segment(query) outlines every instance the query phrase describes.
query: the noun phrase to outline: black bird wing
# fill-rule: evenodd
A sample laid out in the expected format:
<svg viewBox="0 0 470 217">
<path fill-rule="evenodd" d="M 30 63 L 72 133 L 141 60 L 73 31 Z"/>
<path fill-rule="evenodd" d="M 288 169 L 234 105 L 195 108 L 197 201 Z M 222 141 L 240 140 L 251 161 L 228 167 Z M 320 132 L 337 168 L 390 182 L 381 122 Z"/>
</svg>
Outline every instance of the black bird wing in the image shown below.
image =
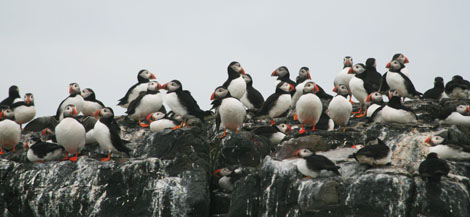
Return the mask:
<svg viewBox="0 0 470 217">
<path fill-rule="evenodd" d="M 385 106 L 383 105 L 381 106 L 374 111 L 370 118 L 370 120 L 372 120 L 373 121 L 378 114 Z"/>
<path fill-rule="evenodd" d="M 376 87 L 374 87 L 373 83 L 369 82 L 371 81 L 363 80 L 363 86 L 367 93 L 368 94 L 370 94 L 377 91 Z"/>
<path fill-rule="evenodd" d="M 339 174 L 338 169 L 339 167 L 334 164 L 334 162 L 333 162 L 324 156 L 315 154 L 306 158 L 307 163 L 307 167 L 310 169 L 319 171 L 322 170 L 328 170 L 333 171 Z"/>
<path fill-rule="evenodd" d="M 386 80 L 386 77 L 388 72 L 386 72 L 382 77 L 381 82 L 380 89 L 379 87 L 379 92 L 385 92 L 389 90 L 390 89 Z"/>
<path fill-rule="evenodd" d="M 61 108 L 64 103 L 64 102 L 71 96 L 67 97 L 62 101 L 61 102 L 58 107 L 56 113 L 56 119 L 59 119 L 60 117 L 61 112 L 62 114 Z"/>
<path fill-rule="evenodd" d="M 59 122 L 57 118 L 54 116 L 46 116 L 42 117 L 39 117 L 33 120 L 26 125 L 23 130 L 26 132 L 36 132 L 41 131 L 46 128 L 48 128 L 52 130 L 55 130 L 55 128 Z"/>
<path fill-rule="evenodd" d="M 18 101 L 18 102 L 11 104 L 10 109 L 14 110 L 16 108 L 20 106 L 27 106 L 27 104 L 23 101 Z"/>
<path fill-rule="evenodd" d="M 440 176 L 445 176 L 449 173 L 450 169 L 446 161 L 445 161 L 441 159 L 427 159 L 421 163 L 418 170 L 419 170 L 419 174 L 423 177 L 431 178 L 432 181 L 434 176 L 435 177 L 439 177 L 434 179 L 435 180 L 440 180 Z"/>
<path fill-rule="evenodd" d="M 423 94 L 417 91 L 414 86 L 412 82 L 409 78 L 409 77 L 405 75 L 401 72 L 396 72 L 399 73 L 402 78 L 404 79 L 406 88 L 407 88 L 408 92 L 412 95 L 418 96 L 423 95 Z"/>
<path fill-rule="evenodd" d="M 60 145 L 53 143 L 45 142 L 39 141 L 41 142 L 37 142 L 30 147 L 33 151 L 39 158 L 43 158 L 44 157 L 49 153 L 54 151 L 60 149 L 64 150 L 64 147 Z"/>
<path fill-rule="evenodd" d="M 129 115 L 131 115 L 135 113 L 135 109 L 139 106 L 142 99 L 147 93 L 146 91 L 141 91 L 143 92 L 140 92 L 138 97 L 134 100 L 131 102 L 130 103 L 127 109 L 126 113 Z"/>
<path fill-rule="evenodd" d="M 266 100 L 263 105 L 263 106 L 259 112 L 258 115 L 265 115 L 269 113 L 269 109 L 271 109 L 275 104 L 280 95 L 279 93 L 275 93 L 271 95 L 266 99 Z"/>
<path fill-rule="evenodd" d="M 128 98 L 133 89 L 141 83 L 137 83 L 135 84 L 129 88 L 124 97 L 120 99 L 119 100 L 118 106 L 119 105 L 124 105 L 128 103 Z"/>
<path fill-rule="evenodd" d="M 376 144 L 378 145 L 374 145 L 366 146 L 358 151 L 357 150 L 356 155 L 361 155 L 374 158 L 375 159 L 379 159 L 383 158 L 387 156 L 390 150 L 391 149 L 387 146 L 383 144 Z"/>
<path fill-rule="evenodd" d="M 252 103 L 255 108 L 256 109 L 261 109 L 264 103 L 264 98 L 260 92 L 254 88 L 252 87 L 247 87 L 247 96 L 248 100 Z"/>
<path fill-rule="evenodd" d="M 89 116 L 77 116 L 76 119 L 78 121 L 83 125 L 86 131 L 87 132 L 93 129 L 97 121 L 97 119 L 93 117 Z"/>
<path fill-rule="evenodd" d="M 181 103 L 188 111 L 188 113 L 197 117 L 201 120 L 203 121 L 206 114 L 204 111 L 202 111 L 196 101 L 192 96 L 190 92 L 191 91 L 185 90 L 183 91 L 181 91 L 178 97 L 179 97 Z"/>
<path fill-rule="evenodd" d="M 113 145 L 117 150 L 121 152 L 126 153 L 127 156 L 130 156 L 129 152 L 132 150 L 130 149 L 124 145 L 125 142 L 120 137 L 121 130 L 117 123 L 116 123 L 114 119 L 108 126 L 110 131 L 111 141 Z"/>
<path fill-rule="evenodd" d="M 329 100 L 327 99 L 331 99 L 334 97 L 328 94 L 317 84 L 317 86 L 319 89 L 319 90 L 316 94 L 320 99 Z"/>
<path fill-rule="evenodd" d="M 106 107 L 101 101 L 97 100 L 94 101 L 104 108 L 105 107 Z"/>
</svg>

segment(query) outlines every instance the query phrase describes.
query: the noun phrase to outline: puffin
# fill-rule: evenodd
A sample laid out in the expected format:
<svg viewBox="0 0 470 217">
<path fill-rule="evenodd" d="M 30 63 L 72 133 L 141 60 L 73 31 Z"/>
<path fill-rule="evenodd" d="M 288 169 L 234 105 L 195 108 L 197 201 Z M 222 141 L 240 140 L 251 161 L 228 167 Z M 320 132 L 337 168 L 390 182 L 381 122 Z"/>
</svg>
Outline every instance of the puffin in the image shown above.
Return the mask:
<svg viewBox="0 0 470 217">
<path fill-rule="evenodd" d="M 470 158 L 470 149 L 468 146 L 464 146 L 452 144 L 448 143 L 444 138 L 438 135 L 433 135 L 435 136 L 429 136 L 425 141 L 425 145 L 430 146 L 429 149 L 429 153 L 433 152 L 438 154 L 442 159 L 461 160 L 469 160 Z"/>
<path fill-rule="evenodd" d="M 335 163 L 330 160 L 326 157 L 322 155 L 318 155 L 308 149 L 301 149 L 296 151 L 294 155 L 299 159 L 296 164 L 298 171 L 302 173 L 303 175 L 308 177 L 315 178 L 320 175 L 321 171 L 324 170 L 331 171 L 337 175 L 341 175 L 338 170 L 340 167 L 336 166 Z"/>
<path fill-rule="evenodd" d="M 382 110 L 385 104 L 383 100 L 382 94 L 381 94 L 378 92 L 374 92 L 370 94 L 369 94 L 367 98 L 366 97 L 366 102 L 370 104 L 367 109 L 366 117 L 371 121 L 381 122 L 383 121 L 379 120 L 381 117 L 381 108 Z"/>
<path fill-rule="evenodd" d="M 126 142 L 122 140 L 120 136 L 121 130 L 117 123 L 114 119 L 114 114 L 113 110 L 109 107 L 105 107 L 97 112 L 97 115 L 99 118 L 94 127 L 94 136 L 102 150 L 108 153 L 107 158 L 102 158 L 101 161 L 104 162 L 109 161 L 111 157 L 111 153 L 123 153 L 130 157 L 129 153 L 131 150 L 127 147 L 125 145 Z"/>
<path fill-rule="evenodd" d="M 404 65 L 408 63 L 409 63 L 409 59 L 401 53 L 397 53 L 392 56 L 392 61 L 395 60 L 397 60 L 399 63 L 403 65 L 403 68 L 400 69 L 400 72 L 407 76 L 408 77 L 409 77 L 409 73 L 407 68 Z"/>
<path fill-rule="evenodd" d="M 468 99 L 470 94 L 468 91 L 470 91 L 470 82 L 466 80 L 464 80 L 462 76 L 458 75 L 454 75 L 451 81 L 447 82 L 445 86 L 445 93 L 450 97 L 448 98 L 464 99 Z"/>
<path fill-rule="evenodd" d="M 357 114 L 356 117 L 362 117 L 366 115 L 367 111 L 366 106 L 367 106 L 366 101 L 368 95 L 376 90 L 372 85 L 367 79 L 368 75 L 367 73 L 366 67 L 364 64 L 360 63 L 356 64 L 352 67 L 350 69 L 355 76 L 350 80 L 349 85 L 350 91 L 354 97 L 358 100 L 360 104 L 360 108 L 358 112 L 353 112 L 353 114 Z"/>
<path fill-rule="evenodd" d="M 81 91 L 81 96 L 83 97 L 84 101 L 82 105 L 82 111 L 83 115 L 88 116 L 94 116 L 97 110 L 104 108 L 105 106 L 102 102 L 96 99 L 96 96 L 94 91 L 90 88 L 86 88 Z"/>
<path fill-rule="evenodd" d="M 22 129 L 22 125 L 30 121 L 34 118 L 36 114 L 36 110 L 34 104 L 34 97 L 32 93 L 26 93 L 24 97 L 24 101 L 18 101 L 14 103 L 10 106 L 13 111 L 15 116 L 15 121 L 20 125 L 20 129 Z"/>
<path fill-rule="evenodd" d="M 434 82 L 434 87 L 428 90 L 424 93 L 423 98 L 428 99 L 433 99 L 438 100 L 445 97 L 446 94 L 444 92 L 445 89 L 444 85 L 444 81 L 442 77 L 435 77 Z"/>
<path fill-rule="evenodd" d="M 183 126 L 188 118 L 195 117 L 199 119 L 204 123 L 204 117 L 212 114 L 208 111 L 202 111 L 196 101 L 188 90 L 183 90 L 182 83 L 177 80 L 173 80 L 167 83 L 162 86 L 167 92 L 165 97 L 165 101 L 170 108 L 175 114 L 183 117 L 183 122 L 174 129 L 177 129 Z"/>
<path fill-rule="evenodd" d="M 231 191 L 233 191 L 234 183 L 245 176 L 247 175 L 245 174 L 244 174 L 240 168 L 236 169 L 225 168 L 221 168 L 214 171 L 214 175 L 219 178 L 218 183 L 219 187 L 226 190 Z"/>
<path fill-rule="evenodd" d="M 261 109 L 264 103 L 264 98 L 260 92 L 256 89 L 253 86 L 253 82 L 252 77 L 248 74 L 243 74 L 242 76 L 246 83 L 246 90 L 240 100 L 247 109 L 249 111 L 257 112 L 260 108 Z"/>
<path fill-rule="evenodd" d="M 340 84 L 333 89 L 333 91 L 337 93 L 337 97 L 336 95 L 330 102 L 328 106 L 327 113 L 329 117 L 333 120 L 335 124 L 340 126 L 343 127 L 343 133 L 346 129 L 346 125 L 348 124 L 352 111 L 352 107 L 351 103 L 347 100 L 347 96 L 349 92 L 345 84 Z"/>
<path fill-rule="evenodd" d="M 397 90 L 391 90 L 389 96 L 390 94 L 390 101 L 381 110 L 381 117 L 383 121 L 383 122 L 394 123 L 417 123 L 417 118 L 415 113 L 409 108 L 401 104 L 401 100 Z"/>
<path fill-rule="evenodd" d="M 15 152 L 15 145 L 19 142 L 21 134 L 21 130 L 19 125 L 14 121 L 14 112 L 9 108 L 3 108 L 0 112 L 0 155 L 4 155 L 4 149 L 12 150 L 12 152 Z"/>
<path fill-rule="evenodd" d="M 70 85 L 69 83 L 69 96 L 61 102 L 57 110 L 56 115 L 56 119 L 59 120 L 59 121 L 63 119 L 63 111 L 67 105 L 74 105 L 78 115 L 81 111 L 82 106 L 84 101 L 83 96 L 82 98 L 79 84 L 75 83 L 71 83 Z"/>
<path fill-rule="evenodd" d="M 365 65 L 367 76 L 365 79 L 366 83 L 370 84 L 374 91 L 379 91 L 382 79 L 382 75 L 377 71 L 376 66 L 376 62 L 375 58 L 368 58 L 365 63 Z"/>
<path fill-rule="evenodd" d="M 360 145 L 355 145 L 351 147 L 359 150 L 352 156 L 361 164 L 366 164 L 372 167 L 379 166 L 383 166 L 391 163 L 392 152 L 390 148 L 381 140 L 377 138 L 373 137 L 368 137 L 365 142 L 366 146 Z"/>
<path fill-rule="evenodd" d="M 257 116 L 268 115 L 271 121 L 271 125 L 274 125 L 275 123 L 273 119 L 287 114 L 291 104 L 291 93 L 294 89 L 293 85 L 283 81 L 277 84 L 275 92 L 267 98 L 261 109 L 258 113 Z"/>
<path fill-rule="evenodd" d="M 224 87 L 220 86 L 214 91 L 211 96 L 211 100 L 218 99 L 222 99 L 218 111 L 218 116 L 220 116 L 221 125 L 224 127 L 224 132 L 221 138 L 226 137 L 226 130 L 228 129 L 237 133 L 238 133 L 242 126 L 246 116 L 246 112 L 245 108 L 241 102 L 236 98 L 231 96 L 231 92 Z"/>
<path fill-rule="evenodd" d="M 312 131 L 316 130 L 315 126 L 319 120 L 321 115 L 323 111 L 323 107 L 320 98 L 314 93 L 318 93 L 318 87 L 314 82 L 310 81 L 305 84 L 304 89 L 304 93 L 299 99 L 296 105 L 296 109 L 298 117 L 298 119 L 301 124 L 301 129 L 299 130 L 299 134 L 306 133 L 305 126 L 312 126 Z"/>
<path fill-rule="evenodd" d="M 78 121 L 76 119 L 78 112 L 75 105 L 70 104 L 64 107 L 63 114 L 64 117 L 55 128 L 55 133 L 58 144 L 64 147 L 66 152 L 66 157 L 62 160 L 66 160 L 68 159 L 73 162 L 77 161 L 79 152 L 84 148 L 86 140 L 86 134 L 85 127 Z M 76 153 L 75 157 L 69 157 L 69 153 Z"/>
<path fill-rule="evenodd" d="M 129 88 L 125 95 L 125 96 L 120 99 L 119 100 L 118 106 L 120 106 L 123 108 L 127 108 L 132 101 L 137 98 L 140 92 L 145 91 L 146 91 L 147 87 L 147 83 L 152 79 L 156 79 L 155 75 L 149 71 L 145 69 L 143 69 L 139 71 L 137 75 L 138 83 L 135 84 Z"/>
<path fill-rule="evenodd" d="M 57 160 L 61 158 L 63 154 L 63 151 L 65 151 L 64 147 L 55 143 L 51 142 L 45 142 L 41 141 L 40 137 L 32 137 L 32 142 L 28 143 L 26 147 L 28 147 L 27 155 L 27 159 L 31 162 L 42 162 L 54 160 Z"/>
<path fill-rule="evenodd" d="M 343 68 L 337 75 L 334 80 L 334 85 L 335 87 L 341 84 L 345 84 L 348 89 L 348 91 L 350 91 L 349 84 L 350 81 L 354 75 L 352 74 L 351 73 L 350 69 L 353 65 L 353 61 L 352 57 L 348 56 L 346 56 L 343 60 Z M 349 93 L 349 96 L 352 97 L 351 93 Z M 352 100 L 350 97 L 350 101 L 352 104 Z"/>
<path fill-rule="evenodd" d="M 295 86 L 296 84 L 295 82 L 290 79 L 290 74 L 288 68 L 285 66 L 281 66 L 277 68 L 271 73 L 272 78 L 273 77 L 278 77 L 276 81 L 276 84 L 278 84 L 281 82 L 285 82 L 291 85 Z"/>
<path fill-rule="evenodd" d="M 162 132 L 166 129 L 171 129 L 177 126 L 181 123 L 182 119 L 177 117 L 170 117 L 169 115 L 162 112 L 156 112 L 148 115 L 146 119 L 147 119 L 149 123 L 149 127 L 152 133 L 153 132 Z"/>
<path fill-rule="evenodd" d="M 228 73 L 228 77 L 226 81 L 224 82 L 222 86 L 228 89 L 233 97 L 238 98 L 236 99 L 241 99 L 244 94 L 246 90 L 247 85 L 245 79 L 241 76 L 245 74 L 246 74 L 244 69 L 241 66 L 239 62 L 234 61 L 232 62 L 231 62 L 227 68 Z"/>
<path fill-rule="evenodd" d="M 459 105 L 455 107 L 449 107 L 451 108 L 445 110 L 439 115 L 440 123 L 440 124 L 451 125 L 457 125 L 470 126 L 470 106 L 466 105 Z"/>
<path fill-rule="evenodd" d="M 447 176 L 450 170 L 449 166 L 445 160 L 439 159 L 438 154 L 433 152 L 432 152 L 430 153 L 429 153 L 424 161 L 420 163 L 418 170 L 421 177 L 428 182 L 434 183 L 438 183 L 441 181 L 441 177 L 443 176 Z"/>
<path fill-rule="evenodd" d="M 292 131 L 292 127 L 290 125 L 286 124 L 282 123 L 284 124 L 279 124 L 272 126 L 263 126 L 253 129 L 251 132 L 257 135 L 262 136 L 270 140 L 271 144 L 276 145 L 280 143 L 284 138 L 288 132 Z"/>
<path fill-rule="evenodd" d="M 131 120 L 137 120 L 142 127 L 141 119 L 147 117 L 151 113 L 156 112 L 161 110 L 163 105 L 163 99 L 162 95 L 159 90 L 161 86 L 158 82 L 154 81 L 147 82 L 147 90 L 140 93 L 138 97 L 130 103 L 128 107 L 126 112 Z"/>
<path fill-rule="evenodd" d="M 408 76 L 404 75 L 401 71 L 404 67 L 404 65 L 397 60 L 392 60 L 392 61 L 388 63 L 386 67 L 390 70 L 384 74 L 383 77 L 382 83 L 385 81 L 387 85 L 383 84 L 381 85 L 384 86 L 388 86 L 390 90 L 397 90 L 400 96 L 403 97 L 413 98 L 417 98 L 423 95 L 423 94 L 417 91 Z"/>
<path fill-rule="evenodd" d="M 22 99 L 21 98 L 19 92 L 19 88 L 15 85 L 13 85 L 9 87 L 9 96 L 0 102 L 0 105 L 7 106 L 11 106 L 13 103 L 18 101 Z"/>
</svg>

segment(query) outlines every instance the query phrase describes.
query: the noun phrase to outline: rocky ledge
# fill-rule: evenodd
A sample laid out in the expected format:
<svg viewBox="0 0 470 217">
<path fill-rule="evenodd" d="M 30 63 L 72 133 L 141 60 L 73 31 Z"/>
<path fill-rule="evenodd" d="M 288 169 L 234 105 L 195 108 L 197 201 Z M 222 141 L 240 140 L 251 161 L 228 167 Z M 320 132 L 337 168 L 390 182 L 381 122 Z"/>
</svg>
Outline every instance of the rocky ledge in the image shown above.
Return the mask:
<svg viewBox="0 0 470 217">
<path fill-rule="evenodd" d="M 428 152 L 428 147 L 423 141 L 430 135 L 446 132 L 456 136 L 463 145 L 470 145 L 470 127 L 440 126 L 434 115 L 443 109 L 442 104 L 434 101 L 415 101 L 405 103 L 417 112 L 419 123 L 413 125 L 370 123 L 364 118 L 352 120 L 346 132 L 321 130 L 300 136 L 295 131 L 289 135 L 278 145 L 271 145 L 269 141 L 246 130 L 238 134 L 230 133 L 222 139 L 211 123 L 160 133 L 152 133 L 122 119 L 123 138 L 132 142 L 127 145 L 132 149 L 131 158 L 113 157 L 111 161 L 103 163 L 98 160 L 104 156 L 97 145 L 88 145 L 77 162 L 57 161 L 42 163 L 29 163 L 21 144 L 17 144 L 17 152 L 4 154 L 0 160 L 0 211 L 2 216 L 229 216 L 364 216 L 368 217 L 391 216 L 395 217 L 436 216 L 457 217 L 470 216 L 470 161 L 448 161 L 451 171 L 448 177 L 444 177 L 440 184 L 427 184 L 417 175 L 417 168 Z M 393 150 L 392 165 L 376 168 L 368 168 L 347 157 L 354 152 L 351 145 L 362 143 L 367 136 L 378 136 Z M 293 153 L 300 148 L 308 148 L 328 157 L 340 167 L 341 176 L 330 176 L 326 174 L 314 179 L 305 178 L 297 170 Z M 224 167 L 238 168 L 244 174 L 234 184 L 232 192 L 217 186 L 218 177 L 213 175 L 213 170 Z M 266 120 L 255 120 L 246 124 L 247 129 L 267 124 Z M 22 141 L 27 141 L 31 134 L 23 135 Z"/>
</svg>

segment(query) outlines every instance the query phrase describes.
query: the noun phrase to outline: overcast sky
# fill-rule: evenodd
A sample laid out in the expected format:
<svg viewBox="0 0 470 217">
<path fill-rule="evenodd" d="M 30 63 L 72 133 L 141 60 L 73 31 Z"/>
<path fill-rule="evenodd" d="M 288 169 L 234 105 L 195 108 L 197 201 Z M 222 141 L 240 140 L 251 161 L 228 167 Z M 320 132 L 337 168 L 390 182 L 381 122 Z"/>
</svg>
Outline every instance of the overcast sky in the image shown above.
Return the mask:
<svg viewBox="0 0 470 217">
<path fill-rule="evenodd" d="M 306 1 L 160 1 L 65 1 L 61 0 L 23 1 L 0 0 L 0 100 L 7 97 L 9 85 L 19 85 L 21 96 L 30 91 L 35 95 L 37 116 L 54 115 L 58 105 L 68 94 L 68 83 L 77 82 L 83 88 L 90 87 L 96 92 L 97 98 L 113 108 L 117 114 L 123 114 L 125 110 L 117 106 L 117 102 L 136 81 L 136 74 L 141 69 L 147 69 L 156 74 L 158 81 L 163 84 L 173 79 L 181 80 L 185 89 L 189 89 L 202 108 L 209 109 L 211 92 L 227 79 L 226 68 L 231 61 L 237 60 L 253 78 L 255 88 L 259 89 L 266 98 L 274 91 L 274 79 L 269 75 L 277 67 L 283 65 L 288 66 L 293 80 L 301 66 L 310 66 L 313 79 L 331 94 L 334 76 L 341 70 L 343 57 L 350 54 L 356 63 L 363 62 L 369 57 L 376 57 L 378 72 L 385 72 L 385 65 L 396 52 L 404 53 L 410 60 L 408 67 L 411 79 L 419 91 L 423 92 L 432 87 L 434 77 L 440 75 L 446 82 L 457 73 L 470 80 L 470 72 L 467 68 L 470 57 L 470 16 L 468 12 L 470 1 Z"/>
</svg>

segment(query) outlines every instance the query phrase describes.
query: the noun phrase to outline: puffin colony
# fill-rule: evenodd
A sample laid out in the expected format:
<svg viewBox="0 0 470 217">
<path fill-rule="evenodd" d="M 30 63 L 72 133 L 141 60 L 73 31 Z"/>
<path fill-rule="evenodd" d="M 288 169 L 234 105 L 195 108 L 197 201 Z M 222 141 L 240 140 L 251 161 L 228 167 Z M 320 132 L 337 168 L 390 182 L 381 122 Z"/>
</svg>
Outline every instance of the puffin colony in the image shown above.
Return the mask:
<svg viewBox="0 0 470 217">
<path fill-rule="evenodd" d="M 252 133 L 265 137 L 274 145 L 281 143 L 286 135 L 293 134 L 300 136 L 315 134 L 315 131 L 332 131 L 345 132 L 351 119 L 367 122 L 417 124 L 420 119 L 411 108 L 404 105 L 405 100 L 432 100 L 443 103 L 443 98 L 470 99 L 470 82 L 457 74 L 445 85 L 442 77 L 435 77 L 434 87 L 422 93 L 415 88 L 410 78 L 410 73 L 406 67 L 409 61 L 405 55 L 398 53 L 385 65 L 388 71 L 381 75 L 376 68 L 375 58 L 368 58 L 365 63 L 353 64 L 353 57 L 346 56 L 343 60 L 343 67 L 335 77 L 333 89 L 337 96 L 328 95 L 321 86 L 313 81 L 308 67 L 301 67 L 295 81 L 291 80 L 289 71 L 286 66 L 277 67 L 270 75 L 277 78 L 274 93 L 266 98 L 253 86 L 253 79 L 238 62 L 231 62 L 227 68 L 228 78 L 222 85 L 216 88 L 210 97 L 212 107 L 209 111 L 202 110 L 189 91 L 184 89 L 181 81 L 173 80 L 163 84 L 156 81 L 156 76 L 148 70 L 140 70 L 137 75 L 137 83 L 131 86 L 117 104 L 126 110 L 126 119 L 154 132 L 172 131 L 191 127 L 196 124 L 209 122 L 222 139 L 227 136 L 228 130 L 235 134 L 246 129 L 245 125 L 261 119 L 270 119 L 265 125 L 250 129 Z M 81 89 L 78 83 L 70 83 L 69 88 L 69 96 L 60 103 L 54 116 L 39 117 L 35 119 L 35 103 L 33 94 L 27 93 L 21 98 L 18 87 L 14 85 L 9 88 L 9 96 L 0 103 L 0 155 L 6 155 L 10 152 L 15 152 L 16 144 L 23 142 L 28 160 L 35 163 L 47 161 L 64 160 L 77 161 L 82 150 L 88 144 L 96 143 L 108 156 L 99 160 L 104 162 L 123 155 L 132 157 L 132 150 L 125 145 L 129 142 L 121 139 L 121 127 L 115 119 L 113 109 L 106 106 L 96 98 L 95 92 L 90 88 Z M 428 155 L 419 166 L 419 173 L 423 180 L 430 182 L 438 182 L 451 171 L 445 159 L 470 159 L 470 150 L 447 142 L 442 136 L 430 135 L 424 142 L 430 146 Z M 340 169 L 333 161 L 306 148 L 302 148 L 296 151 L 291 157 L 299 172 L 310 178 L 321 176 L 341 176 Z M 352 146 L 353 153 L 350 157 L 355 159 L 358 163 L 374 167 L 386 167 L 391 164 L 393 152 L 389 144 L 384 143 L 380 138 L 368 137 L 364 143 Z M 444 126 L 455 125 L 470 126 L 470 105 L 463 103 L 457 106 L 443 106 L 447 109 L 439 115 L 439 124 Z M 220 188 L 232 191 L 234 181 L 243 176 L 241 169 L 231 168 L 221 168 L 214 171 L 214 175 L 218 177 Z M 34 136 L 28 141 L 20 141 L 21 134 L 28 132 L 41 132 L 41 136 Z M 358 110 L 353 112 L 353 104 L 358 104 Z M 162 89 L 167 92 L 164 97 L 161 93 Z M 359 102 L 354 102 L 353 97 Z"/>
</svg>

